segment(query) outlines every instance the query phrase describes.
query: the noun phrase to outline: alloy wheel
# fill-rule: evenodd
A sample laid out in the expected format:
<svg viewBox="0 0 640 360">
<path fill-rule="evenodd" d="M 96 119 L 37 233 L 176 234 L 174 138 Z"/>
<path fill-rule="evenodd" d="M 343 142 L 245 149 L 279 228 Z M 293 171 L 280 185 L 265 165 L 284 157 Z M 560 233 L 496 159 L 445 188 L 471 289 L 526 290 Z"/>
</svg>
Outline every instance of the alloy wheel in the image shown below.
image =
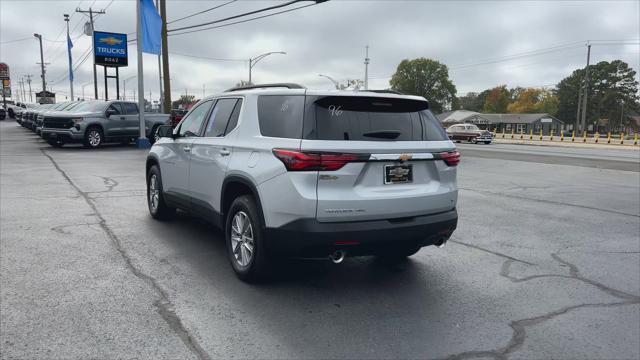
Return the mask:
<svg viewBox="0 0 640 360">
<path fill-rule="evenodd" d="M 148 193 L 149 200 L 149 204 L 153 213 L 157 212 L 159 201 L 159 192 L 158 179 L 156 174 L 152 174 L 152 175 L 149 181 L 149 195 Z"/>
<path fill-rule="evenodd" d="M 242 267 L 245 267 L 249 265 L 254 255 L 254 236 L 251 222 L 247 214 L 243 211 L 239 211 L 233 217 L 231 229 L 231 244 L 232 250 L 236 263 Z"/>
<path fill-rule="evenodd" d="M 88 136 L 89 144 L 93 147 L 97 147 L 101 142 L 101 135 L 99 131 L 97 130 L 91 130 Z"/>
</svg>

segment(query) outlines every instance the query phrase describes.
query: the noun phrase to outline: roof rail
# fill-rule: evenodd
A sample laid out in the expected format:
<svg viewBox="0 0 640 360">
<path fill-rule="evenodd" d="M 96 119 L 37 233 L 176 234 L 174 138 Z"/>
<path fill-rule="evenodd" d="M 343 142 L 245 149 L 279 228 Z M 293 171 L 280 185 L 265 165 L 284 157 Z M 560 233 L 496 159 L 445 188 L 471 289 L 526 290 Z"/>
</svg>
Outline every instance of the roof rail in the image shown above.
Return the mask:
<svg viewBox="0 0 640 360">
<path fill-rule="evenodd" d="M 306 89 L 305 87 L 298 84 L 292 83 L 274 83 L 270 84 L 261 84 L 241 86 L 235 87 L 224 91 L 229 92 L 245 90 L 265 88 L 276 88 L 299 89 Z"/>
<path fill-rule="evenodd" d="M 384 89 L 382 90 L 363 90 L 365 91 L 377 93 L 384 93 L 400 95 L 406 95 L 402 93 L 394 90 L 388 89 Z"/>
</svg>

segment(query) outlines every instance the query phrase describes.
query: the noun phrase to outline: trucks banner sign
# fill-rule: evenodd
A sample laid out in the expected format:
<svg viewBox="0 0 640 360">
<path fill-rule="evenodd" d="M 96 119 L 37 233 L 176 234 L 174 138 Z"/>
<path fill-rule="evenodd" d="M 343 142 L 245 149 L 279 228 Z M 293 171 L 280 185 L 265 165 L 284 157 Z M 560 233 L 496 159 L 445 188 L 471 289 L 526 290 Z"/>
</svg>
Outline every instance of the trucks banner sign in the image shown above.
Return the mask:
<svg viewBox="0 0 640 360">
<path fill-rule="evenodd" d="M 95 53 L 95 61 L 96 65 L 101 65 L 111 67 L 115 67 L 128 66 L 127 38 L 127 34 L 94 31 L 93 37 Z"/>
</svg>

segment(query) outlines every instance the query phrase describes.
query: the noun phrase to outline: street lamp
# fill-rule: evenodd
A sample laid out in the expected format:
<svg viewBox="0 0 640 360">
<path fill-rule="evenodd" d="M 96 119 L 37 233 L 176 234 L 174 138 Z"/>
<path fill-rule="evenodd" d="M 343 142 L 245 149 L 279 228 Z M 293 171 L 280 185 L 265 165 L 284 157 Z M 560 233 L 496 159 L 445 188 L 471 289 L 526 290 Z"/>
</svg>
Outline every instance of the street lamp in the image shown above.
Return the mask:
<svg viewBox="0 0 640 360">
<path fill-rule="evenodd" d="M 338 81 L 327 75 L 319 74 L 320 77 L 322 77 L 326 78 L 331 81 L 334 85 L 336 89 L 336 90 L 340 90 L 340 85 Z"/>
<path fill-rule="evenodd" d="M 93 84 L 93 82 L 89 82 L 89 83 L 84 84 L 80 87 L 82 87 L 82 98 L 84 102 L 85 99 L 85 95 L 84 90 L 85 86 L 92 84 Z"/>
<path fill-rule="evenodd" d="M 126 100 L 126 82 L 129 80 L 136 78 L 136 75 L 135 75 L 123 80 L 123 100 Z"/>
<path fill-rule="evenodd" d="M 271 52 L 265 53 L 249 59 L 249 84 L 251 84 L 252 78 L 252 69 L 257 63 L 258 62 L 268 56 L 274 54 L 286 54 L 286 52 L 280 51 L 276 52 Z"/>
</svg>

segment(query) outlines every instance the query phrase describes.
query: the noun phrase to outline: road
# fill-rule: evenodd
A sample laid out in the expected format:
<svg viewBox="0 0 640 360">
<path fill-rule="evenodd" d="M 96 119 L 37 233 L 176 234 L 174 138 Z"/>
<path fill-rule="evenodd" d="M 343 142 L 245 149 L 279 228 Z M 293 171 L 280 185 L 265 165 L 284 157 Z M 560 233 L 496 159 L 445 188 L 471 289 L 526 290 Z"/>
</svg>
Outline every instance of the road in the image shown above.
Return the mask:
<svg viewBox="0 0 640 360">
<path fill-rule="evenodd" d="M 13 358 L 436 358 L 440 359 L 491 358 L 640 358 L 640 173 L 633 167 L 638 152 L 587 151 L 517 146 L 460 146 L 463 156 L 459 171 L 459 228 L 445 248 L 426 247 L 404 264 L 387 265 L 370 258 L 350 258 L 338 266 L 322 261 L 292 261 L 281 264 L 275 282 L 251 286 L 236 279 L 226 259 L 220 231 L 183 213 L 170 223 L 151 220 L 145 204 L 144 161 L 147 152 L 130 147 L 109 146 L 93 151 L 77 147 L 54 149 L 11 121 L 0 122 L 0 358 Z M 624 163 L 625 169 L 611 169 L 611 162 Z"/>
</svg>

